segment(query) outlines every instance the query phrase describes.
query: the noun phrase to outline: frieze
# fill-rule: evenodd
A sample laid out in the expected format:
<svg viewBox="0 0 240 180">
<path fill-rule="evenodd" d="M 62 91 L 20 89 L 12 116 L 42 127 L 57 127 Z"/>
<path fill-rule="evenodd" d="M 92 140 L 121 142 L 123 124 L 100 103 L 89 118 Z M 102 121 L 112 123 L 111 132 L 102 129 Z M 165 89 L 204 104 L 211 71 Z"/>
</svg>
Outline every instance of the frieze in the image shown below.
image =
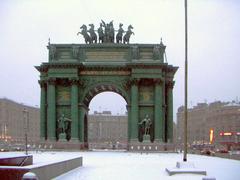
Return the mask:
<svg viewBox="0 0 240 180">
<path fill-rule="evenodd" d="M 112 51 L 106 52 L 97 50 L 95 51 L 88 51 L 85 53 L 86 57 L 86 60 L 89 61 L 93 60 L 96 61 L 110 60 L 113 61 L 120 61 L 118 60 L 124 61 L 126 60 L 127 52 L 127 50 L 116 51 Z"/>
<path fill-rule="evenodd" d="M 130 75 L 130 71 L 82 71 L 81 70 L 80 75 Z"/>
</svg>

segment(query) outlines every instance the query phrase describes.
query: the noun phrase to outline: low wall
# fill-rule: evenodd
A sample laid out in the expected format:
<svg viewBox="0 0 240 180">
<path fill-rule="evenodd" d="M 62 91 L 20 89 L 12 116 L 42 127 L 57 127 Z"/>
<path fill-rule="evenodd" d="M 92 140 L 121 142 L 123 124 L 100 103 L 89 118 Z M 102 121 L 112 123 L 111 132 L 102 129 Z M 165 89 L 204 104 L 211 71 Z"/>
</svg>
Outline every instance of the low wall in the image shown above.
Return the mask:
<svg viewBox="0 0 240 180">
<path fill-rule="evenodd" d="M 17 180 L 21 180 L 23 175 L 28 172 L 32 172 L 35 173 L 40 180 L 45 180 L 53 178 L 65 173 L 71 170 L 79 167 L 82 166 L 82 157 L 78 157 L 78 158 L 71 159 L 59 162 L 49 164 L 41 166 L 34 167 L 24 167 L 10 166 L 12 167 L 4 166 L 0 166 L 0 175 L 1 179 L 8 180 L 13 180 L 11 179 Z"/>
<path fill-rule="evenodd" d="M 20 156 L 12 156 L 1 158 L 0 159 L 0 166 L 23 166 L 32 165 L 33 163 L 33 156 L 31 155 L 24 155 Z"/>
</svg>

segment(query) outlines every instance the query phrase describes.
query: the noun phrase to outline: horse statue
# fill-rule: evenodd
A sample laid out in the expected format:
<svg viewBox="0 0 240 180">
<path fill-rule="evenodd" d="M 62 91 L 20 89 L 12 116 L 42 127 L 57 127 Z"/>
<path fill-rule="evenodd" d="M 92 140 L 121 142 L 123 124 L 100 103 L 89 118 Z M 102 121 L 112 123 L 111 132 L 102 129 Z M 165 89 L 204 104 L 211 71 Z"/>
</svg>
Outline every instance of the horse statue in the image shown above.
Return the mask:
<svg viewBox="0 0 240 180">
<path fill-rule="evenodd" d="M 100 25 L 100 26 L 97 31 L 98 31 L 99 41 L 99 43 L 103 43 L 104 41 L 104 34 L 102 26 L 103 26 L 101 22 Z"/>
<path fill-rule="evenodd" d="M 88 31 L 90 34 L 90 35 L 92 42 L 97 43 L 97 36 L 94 29 L 94 25 L 93 24 L 89 24 L 90 28 Z"/>
<path fill-rule="evenodd" d="M 123 38 L 123 42 L 125 45 L 125 43 L 129 44 L 129 40 L 131 35 L 133 34 L 134 36 L 134 32 L 132 32 L 133 27 L 131 26 L 133 25 L 129 25 L 128 28 L 127 32 L 126 33 Z"/>
<path fill-rule="evenodd" d="M 116 42 L 119 43 L 121 42 L 122 44 L 122 38 L 124 31 L 122 27 L 124 25 L 121 23 L 120 22 L 118 32 L 116 36 Z"/>
<path fill-rule="evenodd" d="M 90 36 L 88 35 L 87 30 L 87 26 L 83 24 L 80 28 L 81 30 L 82 28 L 81 32 L 78 32 L 77 35 L 82 34 L 85 40 L 86 45 L 88 42 L 89 44 L 92 43 L 92 40 Z"/>
</svg>

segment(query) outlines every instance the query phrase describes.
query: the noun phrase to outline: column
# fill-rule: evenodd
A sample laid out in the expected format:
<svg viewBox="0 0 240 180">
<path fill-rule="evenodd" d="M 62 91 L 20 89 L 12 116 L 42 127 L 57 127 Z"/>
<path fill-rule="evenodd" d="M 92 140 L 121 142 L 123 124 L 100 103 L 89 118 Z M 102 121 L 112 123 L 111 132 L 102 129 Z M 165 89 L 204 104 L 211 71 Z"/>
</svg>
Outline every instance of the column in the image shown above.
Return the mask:
<svg viewBox="0 0 240 180">
<path fill-rule="evenodd" d="M 163 92 L 161 84 L 162 86 L 162 81 L 160 79 L 156 79 L 158 80 L 155 80 L 155 100 L 154 113 L 154 131 L 155 141 L 158 142 L 162 142 L 163 140 L 162 135 L 163 137 L 163 115 Z"/>
<path fill-rule="evenodd" d="M 168 82 L 167 87 L 167 104 L 168 108 L 166 109 L 168 109 L 167 114 L 167 141 L 169 142 L 173 142 L 173 96 L 172 89 L 173 91 L 174 82 L 170 81 L 172 82 Z"/>
<path fill-rule="evenodd" d="M 78 131 L 79 141 L 83 143 L 84 141 L 84 123 L 85 113 L 85 109 L 83 104 L 80 105 L 80 109 L 79 124 Z"/>
<path fill-rule="evenodd" d="M 51 140 L 55 140 L 56 138 L 56 95 L 55 88 L 56 80 L 53 78 L 52 78 L 48 80 L 47 97 L 48 106 L 47 109 L 47 131 L 48 139 Z"/>
<path fill-rule="evenodd" d="M 163 114 L 162 119 L 163 117 L 162 124 L 163 129 L 162 136 L 163 142 L 164 142 L 168 141 L 166 139 L 166 131 L 167 133 L 166 128 L 166 118 L 167 110 L 166 106 L 167 108 L 166 98 L 167 100 L 165 88 L 166 84 L 165 80 L 163 80 L 162 86 L 161 90 L 162 88 L 163 97 L 162 95 L 163 99 L 163 103 L 162 106 L 163 110 Z"/>
<path fill-rule="evenodd" d="M 130 142 L 131 138 L 131 113 L 130 109 L 131 111 L 131 106 L 129 105 L 126 106 L 128 113 L 128 135 L 127 133 L 128 137 L 127 135 L 128 139 L 128 142 Z"/>
<path fill-rule="evenodd" d="M 71 127 L 71 138 L 74 139 L 78 139 L 78 125 L 79 127 L 78 120 L 78 80 L 76 79 L 72 79 L 71 81 L 70 79 L 71 85 L 71 118 L 72 122 Z"/>
<path fill-rule="evenodd" d="M 46 122 L 47 124 L 46 113 L 46 82 L 42 80 L 40 80 L 39 83 L 41 88 L 41 92 L 40 107 L 40 135 L 41 139 L 45 139 L 46 141 L 47 137 L 47 127 Z"/>
<path fill-rule="evenodd" d="M 131 129 L 130 128 L 131 137 L 130 135 L 131 140 L 136 141 L 138 141 L 138 124 L 139 114 L 138 97 L 138 82 L 137 80 L 133 80 L 131 87 L 131 120 L 130 124 L 131 123 L 130 127 Z"/>
</svg>

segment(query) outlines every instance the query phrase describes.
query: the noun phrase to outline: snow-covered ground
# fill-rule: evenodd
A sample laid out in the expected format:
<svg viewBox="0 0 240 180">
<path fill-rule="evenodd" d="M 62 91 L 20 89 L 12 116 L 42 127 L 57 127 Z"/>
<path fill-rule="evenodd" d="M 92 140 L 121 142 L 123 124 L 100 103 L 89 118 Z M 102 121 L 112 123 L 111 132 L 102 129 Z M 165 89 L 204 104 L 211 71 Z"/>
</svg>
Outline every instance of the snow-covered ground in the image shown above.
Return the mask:
<svg viewBox="0 0 240 180">
<path fill-rule="evenodd" d="M 73 170 L 54 179 L 59 180 L 128 180 L 196 180 L 202 180 L 203 175 L 185 174 L 180 174 L 169 176 L 165 169 L 167 167 L 175 167 L 177 161 L 182 161 L 182 154 L 168 153 L 158 153 L 148 154 L 144 153 L 116 152 L 105 151 L 101 152 L 54 152 L 32 153 L 34 162 L 33 166 L 37 166 L 50 163 L 81 156 L 83 157 L 83 166 Z M 188 161 L 194 162 L 195 167 L 206 170 L 208 176 L 214 177 L 218 180 L 240 180 L 240 161 L 213 157 L 194 155 L 188 155 Z M 13 154 L 23 155 L 23 152 L 18 152 L 16 153 L 0 153 L 0 157 L 7 156 Z"/>
<path fill-rule="evenodd" d="M 186 174 L 180 174 L 169 176 L 165 169 L 167 167 L 175 167 L 177 161 L 182 161 L 182 154 L 168 153 L 163 153 L 145 154 L 125 152 L 79 152 L 83 157 L 83 167 L 78 168 L 56 178 L 56 180 L 63 180 L 68 179 L 77 180 L 161 180 L 202 180 L 203 175 Z M 216 157 L 211 157 L 195 155 L 188 155 L 188 161 L 194 162 L 195 167 L 203 169 L 207 171 L 207 176 L 215 177 L 218 180 L 240 180 L 240 161 L 234 160 L 225 159 Z"/>
</svg>

